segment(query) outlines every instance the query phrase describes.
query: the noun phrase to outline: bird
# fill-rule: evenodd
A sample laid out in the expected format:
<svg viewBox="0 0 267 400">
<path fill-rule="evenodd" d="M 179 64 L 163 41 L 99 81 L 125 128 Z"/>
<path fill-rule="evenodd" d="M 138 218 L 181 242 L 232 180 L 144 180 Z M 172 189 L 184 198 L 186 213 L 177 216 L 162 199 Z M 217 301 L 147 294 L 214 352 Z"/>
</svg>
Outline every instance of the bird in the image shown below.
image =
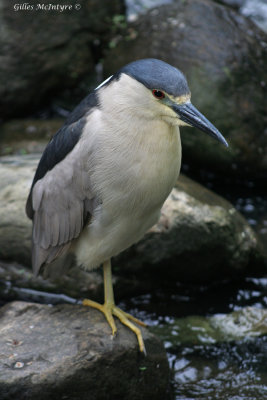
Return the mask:
<svg viewBox="0 0 267 400">
<path fill-rule="evenodd" d="M 104 295 L 104 303 L 100 304 L 92 300 L 84 299 L 82 305 L 92 307 L 104 313 L 114 336 L 117 331 L 114 316 L 136 334 L 140 351 L 145 354 L 145 347 L 141 329 L 136 325 L 145 326 L 144 323 L 116 306 L 112 283 L 111 259 L 141 239 L 144 235 L 158 220 L 162 206 L 175 184 L 180 172 L 181 162 L 180 126 L 197 127 L 226 146 L 229 144 L 215 126 L 195 108 L 191 102 L 191 95 L 185 75 L 177 68 L 159 59 L 147 58 L 134 61 L 124 66 L 87 95 L 75 109 L 69 114 L 64 124 L 51 139 L 44 150 L 35 173 L 26 204 L 26 214 L 32 221 L 32 263 L 34 276 L 37 276 L 41 268 L 67 253 L 71 252 L 75 254 L 77 264 L 89 271 L 103 265 Z"/>
</svg>

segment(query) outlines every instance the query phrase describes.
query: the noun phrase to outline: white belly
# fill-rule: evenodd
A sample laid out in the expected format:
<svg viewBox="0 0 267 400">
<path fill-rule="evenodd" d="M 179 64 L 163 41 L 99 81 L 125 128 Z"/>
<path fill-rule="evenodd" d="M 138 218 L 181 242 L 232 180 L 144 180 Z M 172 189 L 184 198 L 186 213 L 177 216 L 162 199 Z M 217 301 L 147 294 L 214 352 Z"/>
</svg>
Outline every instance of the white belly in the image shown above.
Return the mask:
<svg viewBox="0 0 267 400">
<path fill-rule="evenodd" d="M 107 259 L 119 253 L 142 238 L 148 229 L 156 223 L 163 203 L 174 185 L 179 174 L 181 159 L 181 153 L 180 136 L 178 127 L 171 127 L 162 122 L 162 129 L 158 131 L 152 131 L 153 139 L 146 137 L 150 142 L 147 146 L 145 137 L 138 142 L 133 142 L 130 147 L 127 143 L 121 143 L 117 152 L 113 147 L 112 158 L 110 152 L 112 147 L 112 143 L 102 143 L 98 155 L 101 160 L 110 160 L 106 163 L 100 163 L 91 178 L 103 203 L 95 211 L 91 222 L 84 230 L 74 245 L 74 250 L 76 254 L 78 263 L 89 269 L 97 267 Z"/>
</svg>

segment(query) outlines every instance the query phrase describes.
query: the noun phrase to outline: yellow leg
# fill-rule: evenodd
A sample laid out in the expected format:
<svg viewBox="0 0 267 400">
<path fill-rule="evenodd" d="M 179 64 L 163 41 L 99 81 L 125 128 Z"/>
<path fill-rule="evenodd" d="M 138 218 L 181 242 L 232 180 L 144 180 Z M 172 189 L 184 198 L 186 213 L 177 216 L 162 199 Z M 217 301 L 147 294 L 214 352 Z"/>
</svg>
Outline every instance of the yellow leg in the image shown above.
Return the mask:
<svg viewBox="0 0 267 400">
<path fill-rule="evenodd" d="M 102 312 L 103 312 L 112 330 L 112 333 L 114 336 L 117 331 L 113 315 L 120 319 L 119 320 L 136 334 L 138 340 L 140 351 L 145 353 L 145 348 L 142 336 L 141 330 L 137 327 L 130 321 L 132 321 L 142 326 L 146 326 L 143 322 L 137 319 L 131 315 L 123 311 L 115 305 L 113 289 L 112 280 L 111 264 L 110 259 L 103 264 L 104 280 L 104 289 L 105 301 L 103 305 L 98 303 L 91 300 L 85 299 L 83 301 L 83 306 L 90 306 L 97 309 Z"/>
</svg>

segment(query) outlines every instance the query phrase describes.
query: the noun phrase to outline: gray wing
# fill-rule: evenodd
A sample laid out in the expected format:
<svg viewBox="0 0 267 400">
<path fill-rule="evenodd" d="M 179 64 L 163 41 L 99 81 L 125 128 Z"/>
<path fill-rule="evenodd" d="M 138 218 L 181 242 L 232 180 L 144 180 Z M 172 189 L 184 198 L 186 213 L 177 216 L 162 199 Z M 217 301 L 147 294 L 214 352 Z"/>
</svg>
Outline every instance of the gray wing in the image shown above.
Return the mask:
<svg viewBox="0 0 267 400">
<path fill-rule="evenodd" d="M 94 199 L 89 187 L 88 173 L 79 160 L 74 159 L 80 155 L 74 150 L 62 161 L 58 164 L 41 179 L 36 182 L 32 190 L 31 197 L 33 213 L 32 254 L 32 261 L 34 274 L 37 275 L 42 265 L 49 263 L 65 253 L 69 248 L 73 240 L 78 237 L 91 215 L 94 203 Z"/>
<path fill-rule="evenodd" d="M 26 205 L 26 212 L 28 217 L 33 220 L 32 247 L 32 261 L 34 274 L 37 275 L 42 265 L 51 262 L 66 252 L 74 239 L 78 237 L 86 222 L 90 217 L 95 201 L 90 188 L 90 176 L 88 162 L 90 155 L 90 145 L 86 147 L 82 136 L 85 127 L 98 104 L 97 92 L 93 91 L 85 98 L 69 116 L 62 128 L 57 132 L 47 146 L 42 156 L 36 171 Z"/>
</svg>

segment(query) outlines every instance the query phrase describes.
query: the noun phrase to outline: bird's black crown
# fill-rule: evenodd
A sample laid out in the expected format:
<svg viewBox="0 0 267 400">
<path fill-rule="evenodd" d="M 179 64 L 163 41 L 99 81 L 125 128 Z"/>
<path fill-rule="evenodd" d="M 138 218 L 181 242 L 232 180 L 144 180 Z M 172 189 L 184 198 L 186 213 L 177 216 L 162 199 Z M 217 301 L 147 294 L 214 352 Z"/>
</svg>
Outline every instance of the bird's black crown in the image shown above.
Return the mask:
<svg viewBox="0 0 267 400">
<path fill-rule="evenodd" d="M 132 62 L 123 67 L 114 75 L 114 79 L 119 79 L 120 75 L 124 73 L 132 77 L 143 84 L 149 89 L 158 89 L 176 97 L 190 93 L 186 79 L 182 72 L 176 68 L 163 61 L 157 59 L 150 58 L 146 59 L 143 59 Z"/>
</svg>

